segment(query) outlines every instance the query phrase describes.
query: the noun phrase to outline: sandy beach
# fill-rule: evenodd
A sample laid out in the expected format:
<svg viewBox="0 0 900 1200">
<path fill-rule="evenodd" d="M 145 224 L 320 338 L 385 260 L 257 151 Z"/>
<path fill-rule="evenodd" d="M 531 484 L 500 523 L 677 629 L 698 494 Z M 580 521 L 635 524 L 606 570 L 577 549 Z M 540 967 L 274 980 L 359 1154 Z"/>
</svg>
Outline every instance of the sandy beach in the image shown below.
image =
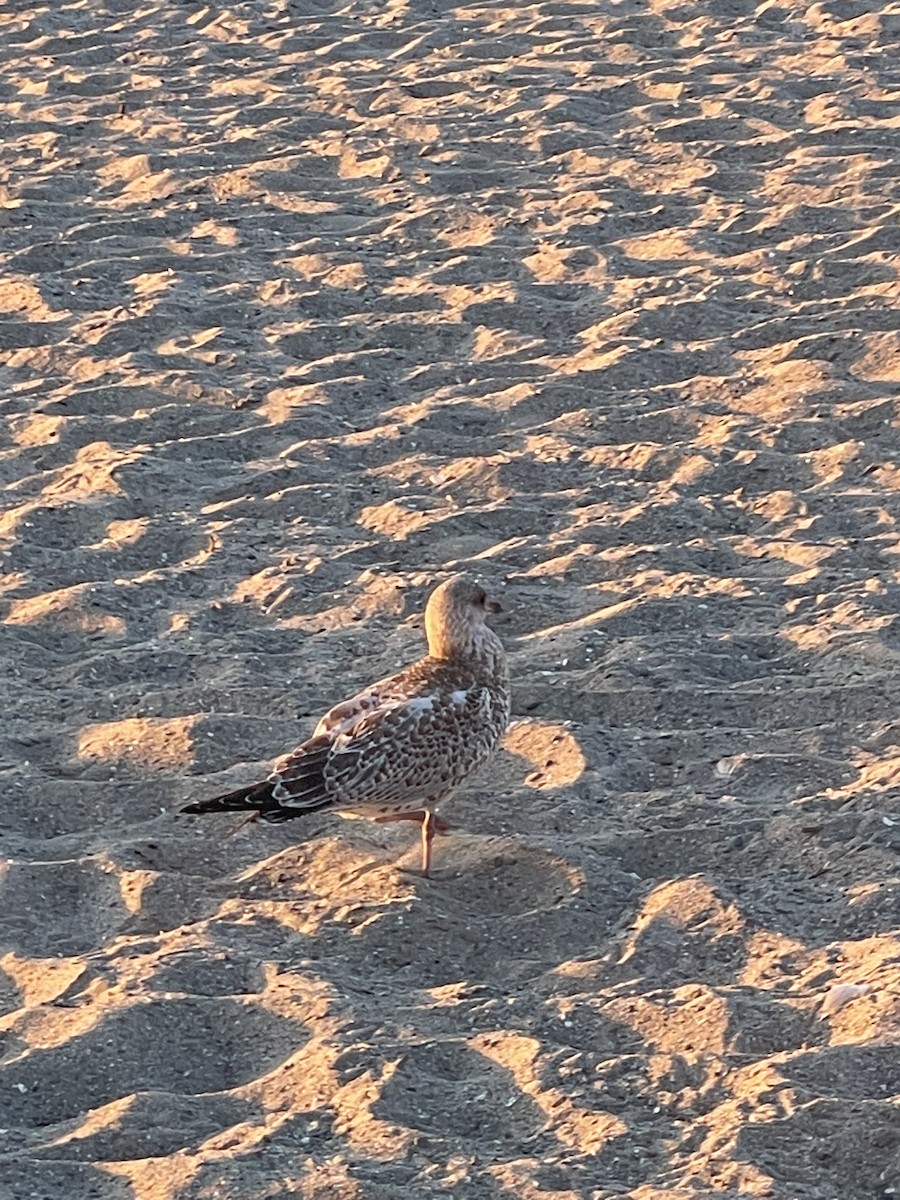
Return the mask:
<svg viewBox="0 0 900 1200">
<path fill-rule="evenodd" d="M 699 1200 L 885 1200 L 900 1190 L 900 556 L 900 4 L 879 0 L 795 3 L 545 0 L 526 6 L 271 0 L 219 8 L 176 1 L 12 4 L 0 12 L 0 564 L 2 571 L 0 782 L 0 1200 Z M 505 606 L 495 625 L 511 657 L 514 719 L 499 757 L 444 810 L 456 830 L 436 843 L 435 878 L 418 880 L 416 830 L 320 815 L 270 828 L 179 815 L 181 805 L 254 781 L 311 729 L 323 709 L 422 653 L 421 608 L 430 586 L 457 569 L 477 574 Z"/>
</svg>

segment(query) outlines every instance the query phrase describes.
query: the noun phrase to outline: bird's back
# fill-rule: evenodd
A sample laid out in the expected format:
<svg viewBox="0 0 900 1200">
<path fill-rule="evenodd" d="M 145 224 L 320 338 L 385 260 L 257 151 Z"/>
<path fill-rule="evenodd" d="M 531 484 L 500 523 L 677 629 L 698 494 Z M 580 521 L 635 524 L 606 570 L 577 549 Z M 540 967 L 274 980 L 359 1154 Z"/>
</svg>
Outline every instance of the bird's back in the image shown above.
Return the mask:
<svg viewBox="0 0 900 1200">
<path fill-rule="evenodd" d="M 508 679 L 504 668 L 500 673 L 480 660 L 445 661 L 427 656 L 400 672 L 380 681 L 331 709 L 320 721 L 312 738 L 278 764 L 272 778 L 281 806 L 304 808 L 305 784 L 309 777 L 310 756 L 321 756 L 321 784 L 334 807 L 395 811 L 449 794 L 480 766 L 498 746 L 509 719 Z M 301 784 L 301 795 L 291 794 Z"/>
</svg>

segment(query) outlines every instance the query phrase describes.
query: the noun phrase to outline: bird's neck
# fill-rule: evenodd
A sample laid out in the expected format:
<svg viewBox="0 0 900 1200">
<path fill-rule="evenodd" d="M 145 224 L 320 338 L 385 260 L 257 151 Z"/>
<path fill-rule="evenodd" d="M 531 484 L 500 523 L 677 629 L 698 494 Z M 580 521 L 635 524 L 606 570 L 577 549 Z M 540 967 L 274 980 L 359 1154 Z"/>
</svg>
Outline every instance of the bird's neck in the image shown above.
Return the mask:
<svg viewBox="0 0 900 1200">
<path fill-rule="evenodd" d="M 485 624 L 468 624 L 464 627 L 444 626 L 438 629 L 428 628 L 428 644 L 430 657 L 441 660 L 464 660 L 477 662 L 490 670 L 499 670 L 505 660 L 505 654 L 500 638 Z"/>
</svg>

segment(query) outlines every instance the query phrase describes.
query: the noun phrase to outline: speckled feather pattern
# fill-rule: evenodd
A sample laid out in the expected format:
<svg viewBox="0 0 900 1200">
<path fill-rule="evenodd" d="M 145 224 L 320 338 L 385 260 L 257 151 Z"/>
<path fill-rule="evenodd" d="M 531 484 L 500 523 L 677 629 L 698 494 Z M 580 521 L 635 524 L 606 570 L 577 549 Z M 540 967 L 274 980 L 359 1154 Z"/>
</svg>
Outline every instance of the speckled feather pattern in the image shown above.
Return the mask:
<svg viewBox="0 0 900 1200">
<path fill-rule="evenodd" d="M 353 699 L 335 707 L 321 720 L 314 736 L 278 763 L 269 781 L 282 811 L 262 814 L 281 821 L 300 811 L 327 806 L 370 811 L 374 814 L 412 810 L 426 802 L 437 803 L 456 789 L 496 751 L 510 718 L 507 672 L 490 671 L 479 661 L 447 662 L 426 657 L 407 669 L 366 689 Z"/>
</svg>

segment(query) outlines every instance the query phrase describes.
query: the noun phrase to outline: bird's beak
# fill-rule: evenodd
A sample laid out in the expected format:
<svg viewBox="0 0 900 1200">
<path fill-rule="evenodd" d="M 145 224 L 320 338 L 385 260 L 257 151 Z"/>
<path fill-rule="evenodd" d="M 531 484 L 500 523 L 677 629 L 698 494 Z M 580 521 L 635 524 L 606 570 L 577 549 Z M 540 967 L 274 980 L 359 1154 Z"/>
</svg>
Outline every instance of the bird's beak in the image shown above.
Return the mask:
<svg viewBox="0 0 900 1200">
<path fill-rule="evenodd" d="M 502 605 L 498 602 L 494 600 L 487 600 L 485 603 L 485 609 L 491 613 L 498 613 L 503 611 Z"/>
</svg>

